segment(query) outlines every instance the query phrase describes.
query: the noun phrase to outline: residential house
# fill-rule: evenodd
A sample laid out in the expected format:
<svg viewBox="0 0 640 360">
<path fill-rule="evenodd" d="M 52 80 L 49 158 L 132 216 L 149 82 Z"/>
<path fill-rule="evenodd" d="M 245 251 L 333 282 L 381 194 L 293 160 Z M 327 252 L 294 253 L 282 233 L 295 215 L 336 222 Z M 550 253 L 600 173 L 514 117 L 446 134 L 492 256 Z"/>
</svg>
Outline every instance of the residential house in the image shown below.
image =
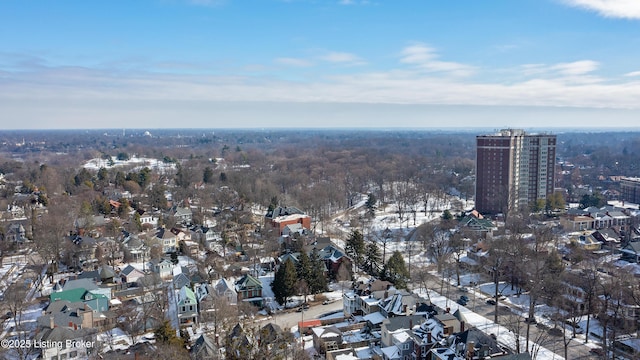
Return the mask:
<svg viewBox="0 0 640 360">
<path fill-rule="evenodd" d="M 131 284 L 137 283 L 137 281 L 141 278 L 145 276 L 145 274 L 141 271 L 129 264 L 125 268 L 121 270 L 120 275 L 124 283 Z"/>
<path fill-rule="evenodd" d="M 196 241 L 200 243 L 205 249 L 209 250 L 213 250 L 215 244 L 222 240 L 220 233 L 216 232 L 213 228 L 205 226 L 193 226 L 189 229 L 190 231 L 192 241 Z"/>
<path fill-rule="evenodd" d="M 621 259 L 630 262 L 636 263 L 640 263 L 640 242 L 630 242 L 620 250 L 621 255 Z"/>
<path fill-rule="evenodd" d="M 66 328 L 57 327 L 49 329 L 45 329 L 36 334 L 35 339 L 38 343 L 59 344 L 65 345 L 60 347 L 54 346 L 43 346 L 40 350 L 42 359 L 86 359 L 90 358 L 92 354 L 97 354 L 99 349 L 92 347 L 96 344 L 94 330 L 88 329 L 71 330 Z M 67 343 L 72 346 L 66 346 Z"/>
<path fill-rule="evenodd" d="M 445 313 L 435 315 L 434 318 L 439 321 L 442 325 L 443 331 L 444 336 L 446 337 L 453 334 L 458 333 L 465 330 L 465 322 L 460 319 L 460 313 L 454 314 L 445 312 Z"/>
<path fill-rule="evenodd" d="M 479 238 L 485 238 L 493 233 L 497 228 L 490 219 L 485 217 L 477 211 L 473 210 L 461 219 L 458 224 L 458 227 L 461 231 L 474 233 Z"/>
<path fill-rule="evenodd" d="M 340 266 L 344 263 L 348 270 L 352 268 L 352 262 L 350 258 L 343 252 L 345 251 L 332 244 L 327 246 L 326 246 L 318 251 L 318 255 L 321 260 L 323 260 L 330 275 L 336 275 Z"/>
<path fill-rule="evenodd" d="M 295 224 L 300 224 L 302 228 L 310 230 L 311 226 L 311 217 L 295 207 L 277 207 L 274 209 L 268 210 L 265 216 L 265 221 L 278 231 L 278 235 L 283 235 L 284 228 L 288 225 Z"/>
<path fill-rule="evenodd" d="M 192 257 L 196 257 L 199 253 L 199 244 L 196 242 L 188 240 L 180 240 L 179 243 L 180 250 L 182 254 Z"/>
<path fill-rule="evenodd" d="M 355 292 L 351 291 L 343 293 L 343 310 L 344 314 L 348 317 L 360 314 L 361 312 L 360 306 L 359 297 Z"/>
<path fill-rule="evenodd" d="M 112 289 L 108 286 L 98 285 L 94 279 L 86 278 L 81 278 L 77 279 L 67 280 L 55 285 L 53 291 L 57 292 L 76 289 L 84 289 L 91 292 L 95 294 L 100 294 L 104 296 L 111 301 L 112 297 Z"/>
<path fill-rule="evenodd" d="M 220 358 L 222 349 L 215 343 L 214 339 L 211 339 L 207 334 L 201 334 L 198 338 L 193 345 L 190 350 L 190 355 L 191 359 L 198 360 L 206 360 Z"/>
<path fill-rule="evenodd" d="M 187 274 L 183 273 L 179 273 L 175 275 L 174 274 L 172 282 L 174 289 L 180 289 L 191 284 L 191 282 Z"/>
<path fill-rule="evenodd" d="M 411 315 L 415 313 L 416 307 L 419 300 L 418 295 L 403 290 L 399 290 L 387 298 L 380 301 L 379 306 L 381 312 L 385 317 L 389 317 Z"/>
<path fill-rule="evenodd" d="M 314 347 L 318 353 L 323 354 L 329 351 L 335 350 L 339 349 L 342 342 L 342 331 L 334 326 L 328 326 L 324 327 L 315 327 L 312 329 L 313 339 L 313 343 Z"/>
<path fill-rule="evenodd" d="M 130 259 L 134 262 L 144 262 L 145 260 L 150 258 L 150 250 L 138 236 L 124 232 L 122 243 L 125 252 Z"/>
<path fill-rule="evenodd" d="M 27 241 L 26 231 L 22 223 L 16 222 L 9 225 L 6 230 L 5 240 L 14 243 L 21 244 Z"/>
<path fill-rule="evenodd" d="M 570 239 L 571 243 L 579 247 L 584 250 L 589 251 L 596 251 L 601 249 L 602 243 L 593 235 L 594 231 L 585 231 L 578 234 L 574 234 Z"/>
<path fill-rule="evenodd" d="M 86 217 L 76 219 L 74 223 L 75 233 L 81 236 L 87 236 L 97 238 L 101 236 L 105 233 L 106 226 L 111 220 L 102 215 L 96 216 L 91 215 Z"/>
<path fill-rule="evenodd" d="M 235 289 L 235 285 L 226 279 L 222 278 L 215 284 L 214 288 L 217 295 L 226 299 L 230 303 L 228 304 L 236 305 L 239 297 Z"/>
<path fill-rule="evenodd" d="M 163 253 L 169 253 L 177 251 L 177 238 L 175 233 L 162 227 L 157 230 L 155 236 L 161 242 L 162 248 Z"/>
<path fill-rule="evenodd" d="M 195 323 L 197 319 L 198 309 L 197 299 L 193 291 L 187 286 L 184 286 L 175 292 L 178 317 L 180 325 L 190 324 Z"/>
<path fill-rule="evenodd" d="M 247 274 L 234 283 L 234 288 L 238 297 L 238 302 L 241 301 L 249 302 L 257 306 L 262 306 L 262 282 L 258 279 L 248 274 Z"/>
<path fill-rule="evenodd" d="M 192 210 L 188 207 L 175 207 L 172 209 L 172 213 L 171 215 L 175 218 L 177 222 L 185 224 L 191 223 L 192 221 Z"/>
<path fill-rule="evenodd" d="M 109 309 L 109 299 L 102 294 L 93 293 L 83 288 L 78 288 L 76 289 L 66 290 L 58 292 L 53 292 L 50 296 L 50 301 L 53 302 L 63 300 L 73 303 L 80 302 L 86 304 L 94 311 L 105 311 Z"/>
<path fill-rule="evenodd" d="M 601 242 L 603 247 L 610 249 L 618 248 L 621 242 L 621 238 L 619 234 L 615 230 L 611 229 L 601 229 L 593 232 L 592 236 L 594 236 L 597 240 Z"/>
<path fill-rule="evenodd" d="M 116 314 L 110 311 L 95 311 L 87 304 L 80 302 L 71 302 L 67 300 L 59 300 L 50 303 L 43 311 L 43 315 L 37 318 L 36 322 L 39 329 L 56 328 L 54 327 L 67 328 L 72 330 L 93 328 L 98 329 L 109 329 L 115 326 L 117 318 Z"/>
<path fill-rule="evenodd" d="M 396 359 L 405 359 L 410 358 L 414 349 L 413 345 L 415 341 L 414 337 L 413 330 L 419 328 L 421 324 L 425 319 L 422 315 L 412 315 L 410 316 L 399 316 L 385 319 L 382 323 L 380 328 L 381 336 L 381 341 L 380 345 L 383 355 L 383 359 L 387 360 Z"/>
<path fill-rule="evenodd" d="M 196 296 L 198 303 L 198 308 L 200 312 L 204 310 L 214 310 L 214 306 L 215 294 L 213 288 L 207 283 L 201 283 L 196 285 L 195 284 L 194 292 Z"/>
<path fill-rule="evenodd" d="M 173 274 L 172 270 L 174 266 L 171 261 L 163 258 L 158 260 L 151 260 L 151 267 L 152 271 L 158 274 L 161 278 L 165 280 L 171 278 Z"/>
<path fill-rule="evenodd" d="M 594 219 L 588 216 L 584 215 L 580 215 L 576 216 L 569 216 L 561 218 L 561 223 L 566 231 L 582 231 L 591 229 L 595 228 L 593 226 Z"/>
<path fill-rule="evenodd" d="M 154 228 L 158 226 L 158 222 L 159 218 L 158 215 L 154 214 L 155 213 L 146 212 L 143 210 L 138 210 L 138 211 L 141 227 L 142 225 L 143 229 L 148 228 Z"/>
</svg>

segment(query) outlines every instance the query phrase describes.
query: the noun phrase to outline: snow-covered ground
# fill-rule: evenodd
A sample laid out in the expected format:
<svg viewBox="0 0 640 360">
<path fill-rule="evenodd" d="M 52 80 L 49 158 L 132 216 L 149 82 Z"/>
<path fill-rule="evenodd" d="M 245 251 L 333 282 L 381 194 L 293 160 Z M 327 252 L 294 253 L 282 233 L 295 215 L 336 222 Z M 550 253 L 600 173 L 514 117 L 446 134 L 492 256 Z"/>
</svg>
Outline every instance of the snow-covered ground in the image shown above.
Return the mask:
<svg viewBox="0 0 640 360">
<path fill-rule="evenodd" d="M 432 303 L 442 308 L 451 308 L 451 312 L 459 310 L 469 324 L 473 326 L 487 334 L 494 334 L 499 344 L 511 349 L 516 349 L 516 339 L 513 333 L 505 327 L 494 322 L 472 311 L 464 306 L 459 305 L 454 301 L 430 289 L 428 293 L 419 290 L 415 292 L 425 297 L 430 298 Z M 537 351 L 538 355 L 536 359 L 540 360 L 549 359 L 559 360 L 564 358 L 550 350 L 540 345 L 530 342 L 529 347 L 533 346 Z M 520 339 L 522 348 L 525 348 L 524 340 Z"/>
</svg>

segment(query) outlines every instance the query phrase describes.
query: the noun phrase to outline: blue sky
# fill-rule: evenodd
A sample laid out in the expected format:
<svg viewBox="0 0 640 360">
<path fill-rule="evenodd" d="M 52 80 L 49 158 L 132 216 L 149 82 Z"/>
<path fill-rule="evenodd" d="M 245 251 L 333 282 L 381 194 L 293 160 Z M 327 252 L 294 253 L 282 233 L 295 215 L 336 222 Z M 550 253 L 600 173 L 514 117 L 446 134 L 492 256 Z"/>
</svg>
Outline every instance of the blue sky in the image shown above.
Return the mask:
<svg viewBox="0 0 640 360">
<path fill-rule="evenodd" d="M 158 128 L 381 127 L 433 128 L 448 127 L 640 127 L 640 0 L 242 0 L 30 1 L 6 0 L 0 2 L 0 126 L 6 129 L 47 128 Z"/>
</svg>

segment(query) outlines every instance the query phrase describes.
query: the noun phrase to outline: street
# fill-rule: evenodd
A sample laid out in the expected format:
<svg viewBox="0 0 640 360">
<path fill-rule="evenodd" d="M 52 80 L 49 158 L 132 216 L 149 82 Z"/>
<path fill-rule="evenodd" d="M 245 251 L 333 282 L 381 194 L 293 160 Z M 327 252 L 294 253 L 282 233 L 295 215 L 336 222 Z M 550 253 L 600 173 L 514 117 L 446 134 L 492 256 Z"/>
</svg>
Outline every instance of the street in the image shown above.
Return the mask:
<svg viewBox="0 0 640 360">
<path fill-rule="evenodd" d="M 446 303 L 452 313 L 462 306 L 455 302 L 462 295 L 466 295 L 469 299 L 465 308 L 483 317 L 492 321 L 494 317 L 495 309 L 495 305 L 486 304 L 488 297 L 476 290 L 478 288 L 469 288 L 468 291 L 462 291 L 453 286 L 445 287 L 444 292 L 449 300 Z M 524 318 L 519 315 L 517 309 L 512 309 L 509 304 L 499 300 L 498 305 L 498 323 L 511 331 L 515 330 L 519 332 L 521 343 L 523 347 L 525 342 L 527 324 L 524 322 Z M 548 327 L 538 324 L 530 324 L 530 332 L 529 337 L 530 341 L 535 342 L 553 352 L 561 357 L 564 357 L 563 335 L 555 336 L 551 335 L 548 331 Z M 576 338 L 571 340 L 568 346 L 568 359 L 598 359 L 598 356 L 589 353 L 590 348 L 584 344 L 582 339 Z M 441 287 L 441 279 L 434 275 L 430 274 L 427 280 L 427 286 L 431 289 L 439 290 Z M 524 353 L 524 348 L 519 350 Z M 569 336 L 571 332 L 566 332 Z"/>
</svg>

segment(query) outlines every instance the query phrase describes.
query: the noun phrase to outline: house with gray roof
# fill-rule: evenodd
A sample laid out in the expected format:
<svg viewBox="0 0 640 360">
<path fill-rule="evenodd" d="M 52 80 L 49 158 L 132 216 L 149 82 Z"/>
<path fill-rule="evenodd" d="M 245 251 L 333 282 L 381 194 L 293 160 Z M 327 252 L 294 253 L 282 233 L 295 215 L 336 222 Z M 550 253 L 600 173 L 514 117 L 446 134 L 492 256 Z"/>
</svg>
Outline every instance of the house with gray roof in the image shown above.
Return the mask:
<svg viewBox="0 0 640 360">
<path fill-rule="evenodd" d="M 238 296 L 233 283 L 226 279 L 222 278 L 215 284 L 214 289 L 217 295 L 218 296 L 226 298 L 230 304 L 234 305 L 237 304 Z"/>
<path fill-rule="evenodd" d="M 60 343 L 66 345 L 68 340 L 71 346 L 63 346 L 59 347 L 53 346 L 40 348 L 42 359 L 89 359 L 91 354 L 97 354 L 99 350 L 91 346 L 96 344 L 95 337 L 95 331 L 91 329 L 85 329 L 71 330 L 67 328 L 59 327 L 44 329 L 35 335 L 34 340 L 43 343 L 55 344 Z"/>
<path fill-rule="evenodd" d="M 122 281 L 128 284 L 132 284 L 136 283 L 139 279 L 145 276 L 145 274 L 144 273 L 133 266 L 129 264 L 125 268 L 120 271 L 120 276 L 122 279 Z"/>
<path fill-rule="evenodd" d="M 628 244 L 620 250 L 621 255 L 622 253 L 621 259 L 630 262 L 636 263 L 640 263 L 640 242 L 631 242 Z"/>
</svg>

